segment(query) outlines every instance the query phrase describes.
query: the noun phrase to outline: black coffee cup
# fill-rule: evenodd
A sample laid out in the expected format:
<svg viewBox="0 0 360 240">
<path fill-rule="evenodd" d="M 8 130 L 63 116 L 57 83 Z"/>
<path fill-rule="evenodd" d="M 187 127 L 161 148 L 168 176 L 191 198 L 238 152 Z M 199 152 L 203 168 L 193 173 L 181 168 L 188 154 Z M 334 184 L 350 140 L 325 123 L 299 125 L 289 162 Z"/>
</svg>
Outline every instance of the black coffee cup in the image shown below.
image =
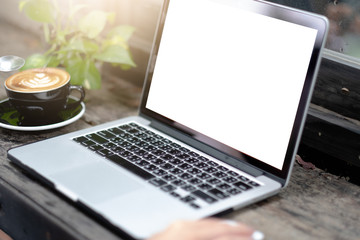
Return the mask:
<svg viewBox="0 0 360 240">
<path fill-rule="evenodd" d="M 22 122 L 25 122 L 30 125 L 44 124 L 54 122 L 59 120 L 59 113 L 64 110 L 70 110 L 78 107 L 85 97 L 85 92 L 82 86 L 70 85 L 70 74 L 64 70 L 57 68 L 39 68 L 37 69 L 31 69 L 16 73 L 8 78 L 4 83 L 6 91 L 10 104 L 19 112 L 22 117 Z M 67 102 L 72 91 L 76 91 L 80 93 L 80 98 L 76 101 L 72 103 Z"/>
</svg>

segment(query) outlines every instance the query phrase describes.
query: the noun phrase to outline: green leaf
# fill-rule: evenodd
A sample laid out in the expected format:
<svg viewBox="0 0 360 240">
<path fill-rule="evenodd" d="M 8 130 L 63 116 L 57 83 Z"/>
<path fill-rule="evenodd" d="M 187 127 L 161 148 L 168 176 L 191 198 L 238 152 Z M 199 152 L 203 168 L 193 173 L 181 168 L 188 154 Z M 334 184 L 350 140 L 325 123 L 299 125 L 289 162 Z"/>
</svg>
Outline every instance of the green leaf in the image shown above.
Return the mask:
<svg viewBox="0 0 360 240">
<path fill-rule="evenodd" d="M 81 39 L 75 38 L 77 39 L 72 39 L 67 46 L 61 49 L 60 51 L 77 51 L 82 52 L 87 54 L 90 53 L 94 53 L 98 51 L 99 49 L 98 45 L 92 41 L 85 39 Z"/>
<path fill-rule="evenodd" d="M 25 70 L 35 68 L 39 68 L 46 67 L 49 61 L 49 58 L 41 54 L 36 54 L 29 56 L 26 60 L 24 65 L 21 69 L 21 70 Z"/>
<path fill-rule="evenodd" d="M 129 50 L 121 46 L 117 45 L 110 45 L 101 53 L 95 55 L 94 57 L 98 60 L 111 63 L 116 63 L 128 65 L 133 67 L 137 66 L 136 65 L 132 59 Z"/>
<path fill-rule="evenodd" d="M 89 5 L 87 4 L 78 4 L 74 6 L 75 7 L 70 8 L 69 18 L 72 19 L 77 12 L 85 8 L 89 7 Z"/>
<path fill-rule="evenodd" d="M 29 0 L 25 2 L 20 2 L 19 6 L 20 10 L 23 10 L 28 17 L 33 20 L 38 22 L 49 23 L 53 23 L 55 20 L 56 11 L 54 5 L 50 2 L 47 0 Z"/>
<path fill-rule="evenodd" d="M 90 38 L 92 39 L 96 37 L 104 30 L 107 20 L 107 13 L 102 11 L 100 11 L 96 10 L 89 13 L 79 21 L 79 30 L 85 34 Z"/>
<path fill-rule="evenodd" d="M 60 64 L 60 60 L 55 56 L 49 56 L 48 58 L 48 62 L 47 67 L 58 67 Z"/>
<path fill-rule="evenodd" d="M 29 0 L 22 0 L 24 1 L 20 1 L 19 4 L 19 11 L 22 12 L 24 8 L 24 6 L 25 6 L 28 1 L 29 3 Z"/>
<path fill-rule="evenodd" d="M 123 40 L 127 42 L 130 38 L 134 32 L 135 30 L 135 28 L 131 26 L 127 25 L 124 25 L 116 27 L 110 31 L 107 37 L 110 39 L 111 38 L 118 36 L 122 38 Z"/>
<path fill-rule="evenodd" d="M 101 76 L 93 61 L 89 60 L 84 61 L 80 58 L 73 61 L 72 62 L 66 69 L 69 72 L 71 76 L 71 83 L 75 85 L 83 85 L 85 88 L 90 89 L 99 89 L 101 86 Z"/>
<path fill-rule="evenodd" d="M 50 33 L 49 24 L 44 23 L 43 25 L 44 37 L 46 42 L 49 43 L 50 41 Z"/>
</svg>

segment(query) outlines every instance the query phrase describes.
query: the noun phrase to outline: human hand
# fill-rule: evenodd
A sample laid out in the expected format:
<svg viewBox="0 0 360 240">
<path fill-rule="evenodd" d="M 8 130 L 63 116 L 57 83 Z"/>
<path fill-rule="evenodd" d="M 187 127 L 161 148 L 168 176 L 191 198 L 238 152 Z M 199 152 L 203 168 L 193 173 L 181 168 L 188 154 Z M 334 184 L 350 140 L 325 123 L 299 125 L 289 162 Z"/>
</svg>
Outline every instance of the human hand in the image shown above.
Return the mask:
<svg viewBox="0 0 360 240">
<path fill-rule="evenodd" d="M 230 222 L 219 219 L 211 218 L 192 221 L 179 221 L 175 222 L 162 232 L 155 235 L 147 240 L 263 240 L 263 234 L 259 232 L 244 224 L 234 222 Z"/>
</svg>

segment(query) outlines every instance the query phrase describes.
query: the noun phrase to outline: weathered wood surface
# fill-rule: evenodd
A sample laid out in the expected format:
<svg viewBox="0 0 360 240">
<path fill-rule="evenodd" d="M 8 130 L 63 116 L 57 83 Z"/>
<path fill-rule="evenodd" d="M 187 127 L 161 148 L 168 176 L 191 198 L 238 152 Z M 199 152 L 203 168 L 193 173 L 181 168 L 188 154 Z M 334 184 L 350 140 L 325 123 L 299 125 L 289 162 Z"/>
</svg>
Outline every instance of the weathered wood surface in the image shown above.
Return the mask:
<svg viewBox="0 0 360 240">
<path fill-rule="evenodd" d="M 118 236 L 58 195 L 32 179 L 7 160 L 6 152 L 9 148 L 23 144 L 51 137 L 71 131 L 88 127 L 125 116 L 136 114 L 136 107 L 139 101 L 140 89 L 118 78 L 107 76 L 102 90 L 88 92 L 86 104 L 87 108 L 86 113 L 80 120 L 68 126 L 59 129 L 42 132 L 22 132 L 0 129 L 0 227 L 18 239 L 105 239 L 119 239 Z M 332 175 L 326 174 L 318 169 L 308 171 L 295 164 L 293 175 L 289 186 L 276 196 L 223 217 L 239 220 L 247 223 L 264 232 L 269 239 L 358 239 L 360 232 L 358 221 L 360 214 L 360 187 L 349 183 Z"/>
<path fill-rule="evenodd" d="M 344 116 L 355 119 L 360 120 L 360 69 L 342 64 L 326 58 L 323 58 L 319 72 L 314 92 L 312 99 L 312 103 L 321 106 Z"/>
</svg>

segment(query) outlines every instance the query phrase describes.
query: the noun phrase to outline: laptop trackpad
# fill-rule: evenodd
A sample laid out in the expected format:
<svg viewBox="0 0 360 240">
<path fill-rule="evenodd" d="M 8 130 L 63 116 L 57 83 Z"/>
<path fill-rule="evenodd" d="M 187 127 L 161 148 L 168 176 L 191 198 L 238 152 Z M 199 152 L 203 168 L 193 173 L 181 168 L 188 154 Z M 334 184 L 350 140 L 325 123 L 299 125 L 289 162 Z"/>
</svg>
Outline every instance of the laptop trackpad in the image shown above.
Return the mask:
<svg viewBox="0 0 360 240">
<path fill-rule="evenodd" d="M 54 180 L 55 183 L 65 187 L 69 190 L 77 195 L 82 201 L 90 203 L 98 203 L 109 200 L 109 199 L 135 191 L 143 187 L 140 183 L 122 172 L 121 170 L 107 164 L 100 162 L 83 166 L 53 174 L 50 175 L 50 179 Z"/>
</svg>

